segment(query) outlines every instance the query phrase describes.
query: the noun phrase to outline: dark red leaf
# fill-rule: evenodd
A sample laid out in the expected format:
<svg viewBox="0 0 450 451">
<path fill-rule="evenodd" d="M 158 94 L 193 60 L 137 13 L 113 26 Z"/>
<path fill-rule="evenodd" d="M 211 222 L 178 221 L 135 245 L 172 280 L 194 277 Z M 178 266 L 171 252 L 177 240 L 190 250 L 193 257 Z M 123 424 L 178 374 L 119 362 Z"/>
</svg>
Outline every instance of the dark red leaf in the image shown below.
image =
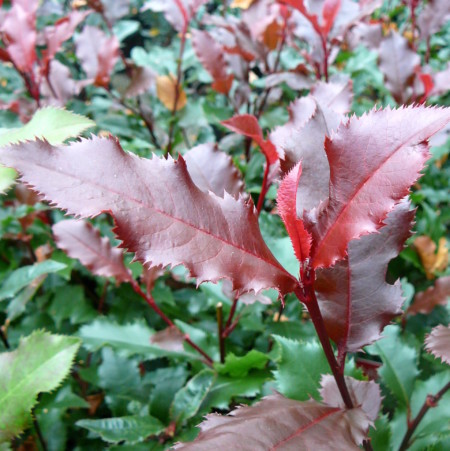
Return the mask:
<svg viewBox="0 0 450 451">
<path fill-rule="evenodd" d="M 231 74 L 227 74 L 227 66 L 223 54 L 223 48 L 214 40 L 210 34 L 204 31 L 194 29 L 191 31 L 192 37 L 192 45 L 198 58 L 202 64 L 214 79 L 213 89 L 223 94 L 227 94 L 231 87 L 234 76 Z"/>
<path fill-rule="evenodd" d="M 391 31 L 390 35 L 383 40 L 380 46 L 379 53 L 379 67 L 385 76 L 386 86 L 389 90 L 394 98 L 399 103 L 406 103 L 409 99 L 412 93 L 411 85 L 416 71 L 416 67 L 420 65 L 420 58 L 418 54 L 409 48 L 409 43 L 405 38 L 395 31 Z"/>
<path fill-rule="evenodd" d="M 118 283 L 131 281 L 132 277 L 131 272 L 125 267 L 122 250 L 112 247 L 108 237 L 100 237 L 100 232 L 89 223 L 81 220 L 64 220 L 55 224 L 52 228 L 55 240 L 59 248 L 63 249 L 71 258 L 79 259 L 83 265 L 96 275 L 106 277 L 114 277 Z"/>
<path fill-rule="evenodd" d="M 427 140 L 450 121 L 450 111 L 440 108 L 426 108 L 421 106 L 396 109 L 373 110 L 359 118 L 353 116 L 346 125 L 341 125 L 331 138 L 326 138 L 325 148 L 330 166 L 330 189 L 329 201 L 323 205 L 316 219 L 313 214 L 307 219 L 313 236 L 312 263 L 315 268 L 332 266 L 337 260 L 345 258 L 349 241 L 378 230 L 394 205 L 408 194 L 410 186 L 416 181 L 429 155 Z"/>
<path fill-rule="evenodd" d="M 301 173 L 301 163 L 299 162 L 283 179 L 278 191 L 277 200 L 278 211 L 285 225 L 292 242 L 295 254 L 297 258 L 300 262 L 304 262 L 309 258 L 311 245 L 311 236 L 306 230 L 302 220 L 298 218 L 297 211 L 297 189 Z"/>
<path fill-rule="evenodd" d="M 179 32 L 183 32 L 187 27 L 189 22 L 194 16 L 201 5 L 205 4 L 209 0 L 150 0 L 146 2 L 142 8 L 143 11 L 150 9 L 155 12 L 162 12 L 167 21 Z"/>
<path fill-rule="evenodd" d="M 270 140 L 264 140 L 262 131 L 255 116 L 247 114 L 235 116 L 220 123 L 236 133 L 252 138 L 259 146 L 266 157 L 269 164 L 275 164 L 279 159 L 279 157 L 275 147 Z"/>
<path fill-rule="evenodd" d="M 178 444 L 174 449 L 186 451 L 190 450 L 203 451 L 237 449 L 243 449 L 243 442 L 246 450 L 304 450 L 311 449 L 322 450 L 329 449 L 331 436 L 335 449 L 346 450 L 358 450 L 369 424 L 367 417 L 363 410 L 358 408 L 347 411 L 338 407 L 331 407 L 312 400 L 305 402 L 294 401 L 277 394 L 265 398 L 253 406 L 242 406 L 225 416 L 214 414 L 207 415 L 206 419 L 200 426 L 201 432 L 197 439 L 190 443 Z"/>
<path fill-rule="evenodd" d="M 437 358 L 439 358 L 444 362 L 450 365 L 450 326 L 445 327 L 444 325 L 439 325 L 432 329 L 431 333 L 426 337 L 425 341 L 426 345 L 425 348 Z"/>
<path fill-rule="evenodd" d="M 95 85 L 104 87 L 108 86 L 111 73 L 118 58 L 119 52 L 119 42 L 115 36 L 108 36 L 99 28 L 91 26 L 85 26 L 80 34 L 76 37 L 76 54 L 88 78 L 93 79 Z"/>
<path fill-rule="evenodd" d="M 0 149 L 0 159 L 3 164 L 14 167 L 22 174 L 22 178 L 56 206 L 80 217 L 91 217 L 107 211 L 114 217 L 116 224 L 115 231 L 125 247 L 136 254 L 137 259 L 152 266 L 184 265 L 199 283 L 227 278 L 233 282 L 233 288 L 239 294 L 252 290 L 256 292 L 273 287 L 283 294 L 290 292 L 295 288 L 297 282 L 276 260 L 264 242 L 259 229 L 258 220 L 253 204 L 242 199 L 237 200 L 226 193 L 223 199 L 213 194 L 201 191 L 190 178 L 185 161 L 180 157 L 178 161 L 155 158 L 149 160 L 125 153 L 115 139 L 94 138 L 64 146 L 56 147 L 41 141 L 23 143 L 18 145 Z"/>
<path fill-rule="evenodd" d="M 399 280 L 393 285 L 386 282 L 386 274 L 389 261 L 398 255 L 410 233 L 414 212 L 409 210 L 409 202 L 403 201 L 396 206 L 386 219 L 386 225 L 377 233 L 370 234 L 349 243 L 347 258 L 338 262 L 333 267 L 317 270 L 315 286 L 318 295 L 319 303 L 328 334 L 337 345 L 340 355 L 350 352 L 355 352 L 378 339 L 383 329 L 393 317 L 401 313 L 401 306 L 403 302 L 401 286 Z"/>
<path fill-rule="evenodd" d="M 317 15 L 310 13 L 307 9 L 305 5 L 303 0 L 279 0 L 280 2 L 291 6 L 298 10 L 311 24 L 316 32 L 320 35 L 322 34 L 322 28 L 319 23 Z"/>
<path fill-rule="evenodd" d="M 219 151 L 213 143 L 209 143 L 196 146 L 187 152 L 183 157 L 185 160 L 190 176 L 195 184 L 202 190 L 207 192 L 211 191 L 219 197 L 224 197 L 225 191 L 236 198 L 244 194 L 243 189 L 244 185 L 239 171 L 234 164 L 232 158 L 224 152 Z"/>
<path fill-rule="evenodd" d="M 0 25 L 0 30 L 3 34 L 3 40 L 10 58 L 18 69 L 23 72 L 30 73 L 33 71 L 33 66 L 37 58 L 35 47 L 37 38 L 36 25 L 36 12 L 39 5 L 39 0 L 29 0 L 26 2 L 14 1 L 11 8 L 6 14 L 3 21 Z"/>
<path fill-rule="evenodd" d="M 91 11 L 72 11 L 69 15 L 60 19 L 52 26 L 46 27 L 43 32 L 46 45 L 44 63 L 44 72 L 47 72 L 49 63 L 54 57 L 56 53 L 60 50 L 63 43 L 70 38 L 71 38 L 77 26 L 89 15 Z"/>
<path fill-rule="evenodd" d="M 336 17 L 341 6 L 341 0 L 325 0 L 323 4 L 322 13 L 323 20 L 322 25 L 322 33 L 327 36 L 331 29 L 334 23 Z"/>
<path fill-rule="evenodd" d="M 130 67 L 131 71 L 131 76 L 130 81 L 126 89 L 125 94 L 126 97 L 134 97 L 143 94 L 148 91 L 151 86 L 156 82 L 157 73 L 151 69 L 147 67 L 142 67 L 132 64 L 128 67 Z"/>
<path fill-rule="evenodd" d="M 417 293 L 415 296 L 413 304 L 408 308 L 407 313 L 411 315 L 414 315 L 418 313 L 427 314 L 431 312 L 437 305 L 446 305 L 450 294 L 450 276 L 445 276 L 437 279 L 434 285 L 421 292 Z"/>
</svg>

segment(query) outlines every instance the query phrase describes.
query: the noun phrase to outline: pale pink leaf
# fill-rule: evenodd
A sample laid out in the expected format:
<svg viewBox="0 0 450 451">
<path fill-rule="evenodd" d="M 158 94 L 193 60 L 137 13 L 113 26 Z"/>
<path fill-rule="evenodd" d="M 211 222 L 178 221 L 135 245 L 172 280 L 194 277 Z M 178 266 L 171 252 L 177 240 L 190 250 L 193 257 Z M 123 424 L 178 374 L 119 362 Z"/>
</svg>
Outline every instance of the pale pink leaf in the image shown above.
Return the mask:
<svg viewBox="0 0 450 451">
<path fill-rule="evenodd" d="M 425 342 L 426 346 L 425 347 L 427 351 L 431 353 L 437 358 L 439 358 L 444 362 L 450 365 L 450 326 L 439 325 L 432 329 L 431 333 L 426 337 Z"/>
</svg>

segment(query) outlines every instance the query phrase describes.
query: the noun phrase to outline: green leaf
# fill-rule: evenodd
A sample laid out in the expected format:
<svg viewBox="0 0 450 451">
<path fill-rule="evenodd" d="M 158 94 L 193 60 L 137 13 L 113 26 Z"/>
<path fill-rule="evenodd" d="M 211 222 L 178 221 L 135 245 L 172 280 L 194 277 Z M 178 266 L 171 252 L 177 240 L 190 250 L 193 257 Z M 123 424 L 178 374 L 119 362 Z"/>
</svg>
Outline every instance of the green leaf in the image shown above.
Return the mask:
<svg viewBox="0 0 450 451">
<path fill-rule="evenodd" d="M 0 301 L 12 297 L 22 289 L 31 283 L 35 279 L 41 275 L 56 272 L 65 268 L 67 265 L 51 260 L 47 260 L 40 263 L 35 263 L 34 265 L 24 266 L 12 272 L 5 280 L 0 290 Z"/>
<path fill-rule="evenodd" d="M 161 433 L 165 427 L 160 421 L 153 417 L 149 416 L 125 416 L 115 418 L 92 420 L 87 419 L 78 421 L 75 423 L 77 426 L 85 428 L 99 435 L 105 441 L 111 443 L 117 443 L 123 441 L 128 444 L 138 443 L 144 441 L 147 437 Z"/>
<path fill-rule="evenodd" d="M 54 335 L 42 331 L 36 331 L 31 335 L 21 340 L 19 346 L 15 351 L 0 354 L 0 442 L 10 439 L 19 434 L 29 424 L 31 419 L 30 412 L 36 401 L 38 393 L 54 390 L 68 374 L 74 358 L 80 344 L 78 338 Z"/>
<path fill-rule="evenodd" d="M 331 372 L 322 348 L 318 342 L 314 341 L 304 342 L 291 340 L 280 336 L 273 336 L 277 344 L 279 352 L 279 356 L 277 360 L 277 370 L 273 371 L 279 392 L 289 398 L 302 401 L 311 398 L 320 399 L 319 392 L 321 375 Z"/>
<path fill-rule="evenodd" d="M 411 393 L 412 393 L 415 381 L 419 373 L 417 366 L 417 352 L 414 348 L 407 345 L 400 337 L 400 327 L 392 325 L 385 328 L 383 334 L 383 338 L 367 348 L 368 352 L 379 355 L 383 363 L 382 367 L 378 371 L 383 381 L 402 406 L 409 406 Z"/>
<path fill-rule="evenodd" d="M 253 371 L 244 378 L 234 378 L 219 374 L 211 389 L 205 399 L 201 407 L 200 412 L 208 411 L 212 408 L 216 408 L 224 410 L 228 409 L 229 406 L 234 397 L 254 397 L 260 393 L 263 385 L 270 377 L 270 373 L 266 371 Z"/>
<path fill-rule="evenodd" d="M 226 356 L 224 364 L 216 363 L 214 366 L 218 373 L 225 375 L 227 374 L 233 377 L 239 378 L 247 376 L 248 372 L 253 369 L 263 369 L 269 359 L 267 355 L 257 350 L 252 350 L 244 356 L 238 357 L 231 353 Z"/>
<path fill-rule="evenodd" d="M 215 374 L 211 370 L 205 369 L 192 378 L 181 390 L 176 393 L 175 397 L 170 410 L 171 418 L 178 424 L 180 424 L 196 415 L 203 401 L 210 390 L 215 378 Z"/>
<path fill-rule="evenodd" d="M 29 122 L 19 129 L 12 129 L 0 135 L 0 146 L 8 145 L 28 140 L 34 140 L 37 138 L 46 139 L 50 144 L 54 145 L 61 144 L 69 138 L 79 136 L 85 129 L 96 126 L 93 121 L 83 116 L 71 112 L 67 110 L 53 107 L 47 107 L 37 111 Z"/>
<path fill-rule="evenodd" d="M 15 170 L 11 168 L 7 168 L 2 166 L 0 166 L 0 193 L 5 193 L 8 189 L 15 181 L 17 174 Z"/>
<path fill-rule="evenodd" d="M 155 358 L 163 356 L 169 356 L 186 358 L 200 360 L 202 356 L 187 352 L 178 352 L 166 350 L 150 343 L 150 338 L 154 332 L 143 322 L 137 322 L 133 324 L 120 325 L 106 318 L 96 320 L 88 325 L 82 326 L 77 335 L 82 338 L 84 347 L 92 352 L 98 350 L 104 345 L 108 345 L 129 355 L 144 355 L 149 358 Z"/>
<path fill-rule="evenodd" d="M 372 446 L 375 451 L 380 450 L 387 450 L 391 449 L 391 440 L 392 434 L 389 421 L 387 415 L 382 415 L 375 421 L 374 426 L 370 428 L 369 435 L 371 442 Z"/>
</svg>

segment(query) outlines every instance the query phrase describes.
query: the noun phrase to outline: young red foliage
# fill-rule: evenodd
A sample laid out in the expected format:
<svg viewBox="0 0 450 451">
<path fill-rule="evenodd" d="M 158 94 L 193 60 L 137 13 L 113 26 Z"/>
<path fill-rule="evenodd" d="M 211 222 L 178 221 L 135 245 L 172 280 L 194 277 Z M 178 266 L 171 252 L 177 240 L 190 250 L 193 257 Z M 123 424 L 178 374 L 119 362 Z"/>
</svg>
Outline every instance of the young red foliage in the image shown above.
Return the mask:
<svg viewBox="0 0 450 451">
<path fill-rule="evenodd" d="M 425 341 L 426 345 L 425 348 L 437 358 L 439 358 L 444 362 L 450 365 L 450 326 L 445 327 L 444 325 L 439 325 L 432 329 L 431 333 L 426 337 Z"/>
<path fill-rule="evenodd" d="M 92 217 L 104 212 L 110 213 L 115 219 L 117 236 L 123 241 L 123 246 L 136 253 L 136 258 L 150 266 L 185 265 L 198 283 L 226 278 L 231 280 L 237 293 L 273 288 L 284 294 L 293 291 L 298 282 L 278 262 L 268 249 L 261 235 L 253 204 L 241 198 L 237 199 L 225 193 L 224 198 L 202 191 L 194 184 L 182 156 L 177 161 L 154 158 L 149 161 L 124 152 L 116 139 L 92 139 L 57 147 L 41 141 L 24 143 L 7 149 L 0 149 L 0 159 L 4 164 L 16 167 L 25 182 L 44 194 L 45 199 L 79 217 Z"/>
</svg>

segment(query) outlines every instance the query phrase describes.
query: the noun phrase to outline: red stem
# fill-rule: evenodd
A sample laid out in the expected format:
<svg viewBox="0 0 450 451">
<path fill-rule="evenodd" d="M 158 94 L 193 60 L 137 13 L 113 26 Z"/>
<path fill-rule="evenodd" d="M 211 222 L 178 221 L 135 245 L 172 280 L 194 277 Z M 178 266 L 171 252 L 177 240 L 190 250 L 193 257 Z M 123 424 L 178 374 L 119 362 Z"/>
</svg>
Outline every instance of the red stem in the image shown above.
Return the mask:
<svg viewBox="0 0 450 451">
<path fill-rule="evenodd" d="M 226 329 L 230 326 L 236 310 L 238 302 L 238 298 L 235 298 L 232 305 L 225 327 Z"/>
<path fill-rule="evenodd" d="M 160 309 L 157 305 L 152 296 L 143 292 L 139 285 L 135 280 L 131 280 L 130 282 L 133 289 L 136 293 L 144 299 L 147 303 L 161 318 L 169 327 L 174 327 L 178 330 L 183 334 L 184 340 L 188 344 L 205 358 L 206 362 L 209 366 L 212 366 L 213 361 L 209 355 L 193 342 L 191 340 L 188 335 L 183 333 Z"/>
<path fill-rule="evenodd" d="M 311 282 L 305 286 L 305 293 L 299 287 L 295 292 L 298 298 L 305 304 L 307 308 L 324 351 L 326 357 L 329 364 L 337 385 L 346 407 L 350 409 L 354 407 L 341 369 L 337 361 L 327 333 L 314 290 Z M 314 273 L 310 276 L 310 280 L 314 281 Z"/>
<path fill-rule="evenodd" d="M 262 209 L 263 203 L 269 187 L 268 184 L 268 178 L 270 167 L 270 165 L 268 160 L 266 157 L 266 161 L 264 173 L 261 190 L 258 200 L 257 207 L 256 206 L 257 210 L 258 215 L 259 215 Z"/>
<path fill-rule="evenodd" d="M 320 34 L 323 52 L 323 74 L 325 78 L 325 81 L 327 82 L 329 81 L 328 66 L 328 50 L 326 38 L 323 34 Z"/>
</svg>

